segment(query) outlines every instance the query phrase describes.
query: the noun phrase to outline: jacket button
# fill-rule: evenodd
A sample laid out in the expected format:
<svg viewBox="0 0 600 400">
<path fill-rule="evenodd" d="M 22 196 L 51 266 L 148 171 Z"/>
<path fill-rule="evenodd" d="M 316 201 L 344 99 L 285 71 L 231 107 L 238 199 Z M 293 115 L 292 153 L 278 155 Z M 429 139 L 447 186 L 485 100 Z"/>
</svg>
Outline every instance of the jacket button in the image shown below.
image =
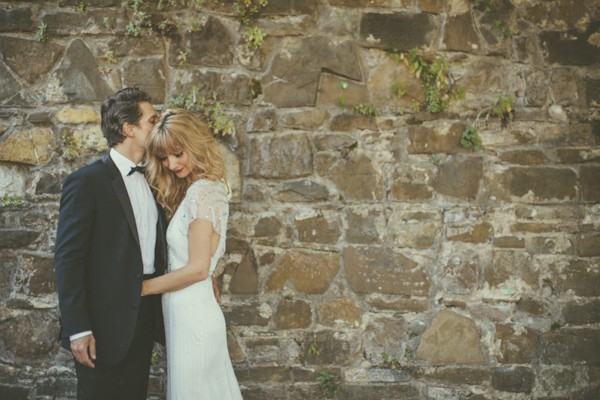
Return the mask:
<svg viewBox="0 0 600 400">
<path fill-rule="evenodd" d="M 142 277 L 142 275 L 143 274 L 140 273 L 136 274 L 136 278 L 139 279 L 143 278 Z"/>
</svg>

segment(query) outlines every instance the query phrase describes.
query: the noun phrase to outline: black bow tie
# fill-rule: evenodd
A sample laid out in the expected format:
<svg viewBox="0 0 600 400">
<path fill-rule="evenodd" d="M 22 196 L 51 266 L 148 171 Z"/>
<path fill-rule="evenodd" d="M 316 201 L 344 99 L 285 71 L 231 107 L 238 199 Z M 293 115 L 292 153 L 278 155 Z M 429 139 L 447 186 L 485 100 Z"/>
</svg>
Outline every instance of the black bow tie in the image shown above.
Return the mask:
<svg viewBox="0 0 600 400">
<path fill-rule="evenodd" d="M 145 167 L 141 166 L 134 166 L 136 167 L 131 167 L 131 171 L 126 175 L 129 176 L 136 172 L 140 172 L 140 173 L 144 174 L 145 170 Z"/>
</svg>

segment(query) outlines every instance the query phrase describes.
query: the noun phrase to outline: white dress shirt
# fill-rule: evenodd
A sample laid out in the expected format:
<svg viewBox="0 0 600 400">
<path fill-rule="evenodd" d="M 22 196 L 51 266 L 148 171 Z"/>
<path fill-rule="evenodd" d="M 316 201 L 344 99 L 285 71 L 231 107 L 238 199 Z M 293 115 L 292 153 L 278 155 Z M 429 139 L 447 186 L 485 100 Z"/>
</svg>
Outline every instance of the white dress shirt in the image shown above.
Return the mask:
<svg viewBox="0 0 600 400">
<path fill-rule="evenodd" d="M 136 166 L 133 162 L 112 147 L 109 154 L 122 176 L 134 214 L 140 245 L 144 274 L 152 274 L 156 271 L 154 266 L 155 258 L 156 230 L 157 229 L 158 213 L 157 207 L 149 186 L 143 174 L 135 172 L 129 175 L 131 168 Z M 71 341 L 92 333 L 91 331 L 87 331 L 69 336 Z"/>
</svg>

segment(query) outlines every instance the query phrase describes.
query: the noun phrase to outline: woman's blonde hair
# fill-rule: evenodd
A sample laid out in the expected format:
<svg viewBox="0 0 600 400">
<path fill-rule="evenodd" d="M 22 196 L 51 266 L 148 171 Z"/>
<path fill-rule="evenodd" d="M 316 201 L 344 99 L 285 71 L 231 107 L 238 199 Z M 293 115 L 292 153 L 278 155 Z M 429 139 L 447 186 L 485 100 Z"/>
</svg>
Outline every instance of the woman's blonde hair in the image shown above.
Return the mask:
<svg viewBox="0 0 600 400">
<path fill-rule="evenodd" d="M 187 152 L 194 167 L 193 173 L 196 179 L 203 179 L 218 182 L 226 179 L 225 165 L 216 141 L 208 127 L 191 113 L 182 109 L 173 108 L 163 111 L 160 120 L 154 127 L 146 144 L 146 175 L 150 185 L 156 192 L 157 201 L 164 207 L 169 221 L 184 198 L 189 185 L 188 179 L 180 179 L 162 163 L 165 157 L 172 154 L 177 154 L 184 150 Z"/>
</svg>

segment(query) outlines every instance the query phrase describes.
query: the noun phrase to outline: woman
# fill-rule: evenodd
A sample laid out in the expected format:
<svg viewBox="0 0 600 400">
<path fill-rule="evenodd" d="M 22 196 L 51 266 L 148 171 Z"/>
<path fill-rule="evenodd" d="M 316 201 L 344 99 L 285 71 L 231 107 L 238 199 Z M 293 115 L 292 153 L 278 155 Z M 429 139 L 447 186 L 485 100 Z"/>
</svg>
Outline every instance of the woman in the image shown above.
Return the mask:
<svg viewBox="0 0 600 400">
<path fill-rule="evenodd" d="M 227 189 L 222 181 L 226 180 L 225 166 L 214 139 L 208 128 L 189 112 L 179 109 L 166 110 L 154 128 L 147 143 L 147 177 L 170 221 L 167 231 L 169 273 L 143 282 L 142 295 L 164 293 L 162 300 L 166 334 L 168 373 L 167 400 L 217 400 L 242 399 L 238 383 L 233 370 L 227 347 L 225 319 L 213 293 L 211 278 L 219 258 L 224 254 L 228 214 Z"/>
</svg>

